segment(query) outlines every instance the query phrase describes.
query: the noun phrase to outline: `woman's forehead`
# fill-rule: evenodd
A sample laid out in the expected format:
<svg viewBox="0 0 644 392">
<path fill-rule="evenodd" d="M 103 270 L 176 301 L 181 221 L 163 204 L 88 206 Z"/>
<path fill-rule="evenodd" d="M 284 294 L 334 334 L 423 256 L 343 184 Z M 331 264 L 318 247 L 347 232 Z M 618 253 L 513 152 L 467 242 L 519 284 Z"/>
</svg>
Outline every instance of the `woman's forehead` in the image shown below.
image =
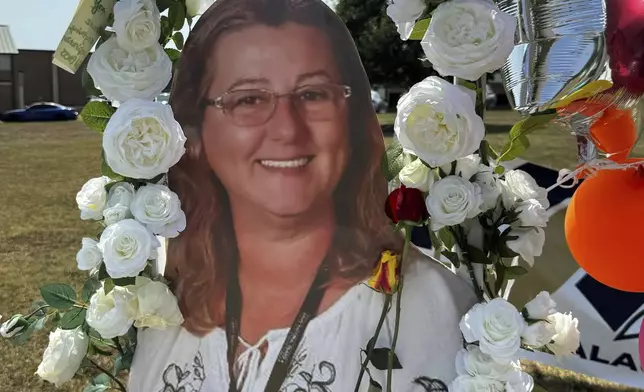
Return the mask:
<svg viewBox="0 0 644 392">
<path fill-rule="evenodd" d="M 221 88 L 241 79 L 264 80 L 271 84 L 282 84 L 297 83 L 304 77 L 322 80 L 327 79 L 336 80 L 340 78 L 331 44 L 326 33 L 318 28 L 292 23 L 286 23 L 279 26 L 254 25 L 222 36 L 215 46 L 210 64 L 213 68 L 214 84 Z"/>
</svg>

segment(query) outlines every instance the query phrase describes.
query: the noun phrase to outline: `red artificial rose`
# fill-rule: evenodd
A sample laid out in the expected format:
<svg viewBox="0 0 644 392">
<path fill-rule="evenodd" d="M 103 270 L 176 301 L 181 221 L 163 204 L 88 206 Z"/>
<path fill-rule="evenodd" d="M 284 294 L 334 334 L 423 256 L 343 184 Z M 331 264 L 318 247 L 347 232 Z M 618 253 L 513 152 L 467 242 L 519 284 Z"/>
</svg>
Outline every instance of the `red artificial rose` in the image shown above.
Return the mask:
<svg viewBox="0 0 644 392">
<path fill-rule="evenodd" d="M 408 188 L 403 185 L 391 192 L 387 198 L 385 209 L 386 215 L 395 223 L 402 221 L 406 221 L 418 223 L 425 221 L 429 216 L 422 191 L 415 188 Z"/>
<path fill-rule="evenodd" d="M 615 88 L 623 88 L 632 93 L 639 95 L 644 94 L 644 0 L 606 0 L 607 22 L 605 32 L 610 67 L 612 71 L 612 79 L 615 84 Z"/>
</svg>

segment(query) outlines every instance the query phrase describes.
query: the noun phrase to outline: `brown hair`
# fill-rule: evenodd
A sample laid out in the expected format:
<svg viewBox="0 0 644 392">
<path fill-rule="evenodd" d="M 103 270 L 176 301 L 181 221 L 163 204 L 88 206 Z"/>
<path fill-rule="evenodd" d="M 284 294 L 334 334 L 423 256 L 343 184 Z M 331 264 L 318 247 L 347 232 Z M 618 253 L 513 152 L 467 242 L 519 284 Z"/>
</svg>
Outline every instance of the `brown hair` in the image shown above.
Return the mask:
<svg viewBox="0 0 644 392">
<path fill-rule="evenodd" d="M 203 119 L 205 95 L 210 84 L 209 59 L 217 42 L 224 34 L 258 24 L 277 26 L 291 22 L 316 28 L 327 35 L 344 84 L 351 85 L 352 94 L 349 100 L 350 157 L 348 167 L 336 189 L 334 198 L 337 224 L 333 246 L 328 255 L 333 278 L 352 284 L 368 276 L 383 249 L 400 249 L 400 239 L 391 229 L 383 210 L 387 192 L 386 182 L 380 171 L 380 159 L 383 152 L 383 137 L 370 101 L 370 87 L 352 38 L 342 22 L 321 0 L 218 0 L 200 19 L 192 31 L 183 50 L 170 101 L 177 119 L 187 136 L 187 153 L 169 173 L 169 185 L 178 194 L 187 217 L 187 228 L 179 237 L 169 242 L 166 273 L 173 283 L 185 320 L 184 327 L 192 333 L 203 335 L 224 323 L 226 275 L 231 261 L 238 257 L 236 243 L 227 193 L 213 172 L 201 148 L 201 127 Z"/>
</svg>

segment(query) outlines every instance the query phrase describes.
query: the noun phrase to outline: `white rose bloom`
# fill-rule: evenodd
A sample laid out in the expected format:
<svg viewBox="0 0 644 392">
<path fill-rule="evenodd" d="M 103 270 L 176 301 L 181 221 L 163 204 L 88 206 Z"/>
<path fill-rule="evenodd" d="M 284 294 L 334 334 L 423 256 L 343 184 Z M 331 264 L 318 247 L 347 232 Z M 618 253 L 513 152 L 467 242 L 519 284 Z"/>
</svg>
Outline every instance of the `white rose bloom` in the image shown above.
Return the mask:
<svg viewBox="0 0 644 392">
<path fill-rule="evenodd" d="M 546 227 L 549 219 L 545 208 L 544 209 L 540 202 L 534 199 L 528 199 L 530 200 L 523 201 L 517 204 L 516 211 L 519 215 L 518 217 L 519 221 L 518 222 L 520 226 L 529 227 Z"/>
<path fill-rule="evenodd" d="M 102 251 L 107 273 L 113 278 L 135 277 L 145 268 L 147 261 L 153 257 L 157 248 L 160 247 L 159 241 L 145 226 L 133 219 L 125 219 L 107 227 L 101 236 L 98 246 Z"/>
<path fill-rule="evenodd" d="M 125 182 L 119 182 L 112 186 L 111 187 L 108 193 L 108 197 L 107 206 L 112 207 L 118 205 L 123 205 L 129 207 L 133 199 L 136 192 L 135 188 L 131 183 Z"/>
<path fill-rule="evenodd" d="M 184 320 L 179 308 L 178 303 L 176 298 L 167 286 L 161 282 L 153 281 L 148 278 L 140 276 L 136 278 L 135 290 L 138 301 L 138 311 L 135 320 L 135 326 L 139 328 L 146 327 L 157 329 L 164 329 L 168 327 L 181 325 Z"/>
<path fill-rule="evenodd" d="M 20 314 L 18 314 L 11 317 L 11 318 L 0 325 L 0 336 L 8 339 L 20 334 L 28 328 L 29 324 L 27 320 Z"/>
<path fill-rule="evenodd" d="M 134 52 L 129 52 L 119 46 L 116 36 L 105 41 L 91 56 L 86 68 L 97 86 L 110 101 L 124 102 L 133 98 L 145 99 L 150 101 L 157 97 L 167 86 L 172 76 L 172 62 L 160 44 L 156 43 L 142 51 Z"/>
<path fill-rule="evenodd" d="M 470 182 L 459 176 L 448 176 L 436 182 L 430 190 L 426 200 L 427 207 L 431 220 L 432 230 L 436 231 L 445 226 L 453 226 L 463 223 L 466 219 L 475 217 L 481 212 L 480 207 L 482 202 L 481 191 L 478 185 Z"/>
<path fill-rule="evenodd" d="M 114 6 L 114 28 L 119 46 L 129 52 L 138 52 L 157 44 L 161 33 L 160 14 L 155 2 L 151 0 L 120 0 Z"/>
<path fill-rule="evenodd" d="M 545 244 L 545 231 L 539 227 L 533 227 L 529 228 L 512 228 L 509 236 L 516 236 L 519 238 L 512 240 L 508 240 L 506 243 L 507 247 L 519 255 L 532 267 L 534 264 L 534 258 L 540 256 L 541 256 L 544 244 Z"/>
<path fill-rule="evenodd" d="M 82 186 L 81 190 L 77 193 L 76 198 L 77 205 L 81 212 L 81 219 L 86 220 L 99 220 L 103 218 L 103 209 L 105 208 L 107 200 L 107 192 L 104 187 L 109 183 L 110 179 L 105 176 L 100 177 L 91 179 Z"/>
<path fill-rule="evenodd" d="M 42 361 L 39 365 L 36 374 L 43 379 L 55 384 L 58 387 L 73 378 L 87 353 L 88 349 L 89 340 L 80 327 L 72 330 L 65 330 L 58 328 L 49 334 L 49 343 L 44 352 Z"/>
<path fill-rule="evenodd" d="M 106 127 L 103 137 L 103 148 L 108 165 L 117 173 L 127 177 L 141 179 L 150 179 L 167 172 L 169 168 L 175 165 L 184 153 L 186 138 L 179 124 L 174 118 L 172 110 L 170 106 L 159 103 L 137 99 L 132 99 L 121 105 L 111 118 Z"/>
<path fill-rule="evenodd" d="M 422 0 L 395 0 L 392 4 L 388 5 L 386 12 L 390 19 L 396 24 L 397 30 L 403 40 L 409 39 L 417 19 L 422 15 L 425 9 L 425 2 Z"/>
<path fill-rule="evenodd" d="M 551 343 L 547 345 L 547 348 L 551 350 L 556 356 L 565 356 L 575 353 L 579 347 L 580 343 L 580 333 L 578 329 L 578 320 L 569 313 L 556 313 L 549 316 L 547 320 L 554 326 L 555 332 Z"/>
<path fill-rule="evenodd" d="M 93 269 L 99 266 L 102 261 L 102 254 L 98 246 L 98 242 L 90 238 L 86 237 L 82 239 L 82 245 L 79 251 L 76 256 L 77 265 L 80 270 L 88 271 Z"/>
<path fill-rule="evenodd" d="M 439 4 L 433 14 L 427 32 L 421 41 L 421 45 L 428 59 L 436 71 L 443 76 L 453 76 L 472 81 L 478 79 L 484 74 L 501 68 L 514 48 L 514 40 L 517 21 L 515 17 L 501 11 L 492 1 L 470 0 L 453 0 Z"/>
<path fill-rule="evenodd" d="M 130 218 L 132 217 L 130 211 L 130 210 L 127 206 L 118 204 L 117 206 L 107 208 L 103 211 L 104 223 L 108 226 L 118 222 L 119 221 Z"/>
<path fill-rule="evenodd" d="M 455 174 L 460 176 L 467 180 L 469 180 L 478 172 L 480 164 L 481 159 L 479 155 L 475 154 L 471 154 L 467 156 L 456 160 Z M 449 175 L 452 169 L 452 162 L 440 166 L 443 172 Z"/>
<path fill-rule="evenodd" d="M 527 326 L 523 332 L 522 337 L 524 344 L 534 348 L 539 348 L 551 342 L 552 338 L 555 334 L 555 330 L 553 325 L 545 321 L 540 321 Z"/>
<path fill-rule="evenodd" d="M 534 381 L 532 377 L 528 374 L 519 370 L 512 372 L 507 375 L 508 380 L 506 381 L 505 388 L 505 392 L 531 392 L 534 387 Z"/>
<path fill-rule="evenodd" d="M 449 392 L 505 392 L 504 383 L 498 380 L 491 379 L 486 377 L 478 376 L 461 375 L 452 381 L 448 387 Z"/>
<path fill-rule="evenodd" d="M 482 211 L 487 211 L 495 207 L 501 194 L 501 189 L 499 185 L 498 180 L 491 167 L 484 165 L 480 165 L 476 178 L 475 183 L 479 185 L 481 189 L 483 202 L 481 208 Z"/>
<path fill-rule="evenodd" d="M 466 349 L 462 349 L 457 353 L 456 362 L 456 370 L 458 375 L 481 376 L 500 381 L 506 381 L 506 374 L 515 370 L 516 366 L 514 362 L 508 362 L 500 363 L 492 359 L 490 355 L 483 353 L 477 345 L 467 345 Z"/>
<path fill-rule="evenodd" d="M 435 180 L 433 171 L 419 159 L 417 159 L 412 162 L 404 166 L 399 175 L 400 182 L 406 186 L 406 187 L 419 189 L 423 192 L 428 192 Z"/>
<path fill-rule="evenodd" d="M 524 171 L 520 170 L 510 170 L 505 173 L 504 179 L 500 181 L 501 185 L 503 205 L 507 209 L 515 207 L 518 202 L 532 199 L 536 199 L 545 209 L 549 208 L 548 193 L 546 189 L 538 186 L 534 178 Z"/>
<path fill-rule="evenodd" d="M 467 156 L 477 150 L 485 134 L 485 129 L 483 121 L 475 112 L 474 103 L 467 89 L 452 84 L 438 77 L 430 77 L 413 86 L 408 93 L 402 96 L 397 105 L 398 111 L 394 125 L 394 129 L 397 137 L 405 151 L 413 153 L 432 167 L 436 167 Z"/>
<path fill-rule="evenodd" d="M 184 213 L 181 208 L 181 204 L 178 196 L 167 187 L 163 185 L 149 184 L 139 188 L 131 205 L 131 209 L 132 213 L 137 220 L 148 227 L 154 234 L 169 238 L 177 237 L 186 227 L 186 218 Z"/>
<path fill-rule="evenodd" d="M 86 316 L 86 320 L 89 326 L 93 327 L 104 339 L 111 339 L 120 336 L 125 335 L 133 324 L 135 315 L 131 310 L 130 302 L 135 300 L 135 296 L 128 287 L 115 286 L 107 296 L 103 287 L 97 290 L 97 292 L 91 297 Z"/>
<path fill-rule="evenodd" d="M 532 300 L 525 305 L 525 309 L 530 319 L 537 320 L 545 320 L 549 316 L 557 312 L 556 309 L 556 302 L 551 298 L 550 294 L 546 291 L 542 291 Z"/>
<path fill-rule="evenodd" d="M 197 15 L 202 14 L 213 4 L 215 0 L 186 0 L 186 4 L 187 12 L 188 16 L 193 17 Z"/>
<path fill-rule="evenodd" d="M 521 344 L 521 335 L 525 327 L 525 322 L 522 316 L 512 304 L 501 298 L 495 298 L 489 302 L 475 305 L 462 319 L 459 325 L 465 339 L 468 343 L 479 342 L 479 346 L 482 352 L 489 355 L 497 361 L 506 363 L 515 359 Z"/>
</svg>

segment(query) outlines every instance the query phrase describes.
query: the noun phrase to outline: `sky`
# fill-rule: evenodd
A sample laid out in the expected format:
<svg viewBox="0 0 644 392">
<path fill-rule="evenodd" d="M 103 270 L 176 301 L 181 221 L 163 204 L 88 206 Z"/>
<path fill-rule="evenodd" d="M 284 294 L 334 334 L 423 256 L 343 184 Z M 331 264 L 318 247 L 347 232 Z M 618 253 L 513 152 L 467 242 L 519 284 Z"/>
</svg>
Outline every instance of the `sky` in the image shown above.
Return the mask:
<svg viewBox="0 0 644 392">
<path fill-rule="evenodd" d="M 0 25 L 8 25 L 18 49 L 29 50 L 55 50 L 72 18 L 79 0 L 0 0 Z M 323 0 L 328 4 L 335 3 L 337 0 Z"/>
</svg>

